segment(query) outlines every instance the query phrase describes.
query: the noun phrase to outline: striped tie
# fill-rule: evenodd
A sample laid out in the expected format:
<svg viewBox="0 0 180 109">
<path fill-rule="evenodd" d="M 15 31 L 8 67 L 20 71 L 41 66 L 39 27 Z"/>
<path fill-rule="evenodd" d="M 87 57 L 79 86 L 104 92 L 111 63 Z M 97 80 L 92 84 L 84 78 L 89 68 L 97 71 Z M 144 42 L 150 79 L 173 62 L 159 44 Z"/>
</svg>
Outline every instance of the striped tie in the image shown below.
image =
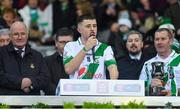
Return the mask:
<svg viewBox="0 0 180 109">
<path fill-rule="evenodd" d="M 21 57 L 22 57 L 22 53 L 25 52 L 21 49 L 17 49 L 19 50 L 16 50 L 17 54 Z"/>
</svg>

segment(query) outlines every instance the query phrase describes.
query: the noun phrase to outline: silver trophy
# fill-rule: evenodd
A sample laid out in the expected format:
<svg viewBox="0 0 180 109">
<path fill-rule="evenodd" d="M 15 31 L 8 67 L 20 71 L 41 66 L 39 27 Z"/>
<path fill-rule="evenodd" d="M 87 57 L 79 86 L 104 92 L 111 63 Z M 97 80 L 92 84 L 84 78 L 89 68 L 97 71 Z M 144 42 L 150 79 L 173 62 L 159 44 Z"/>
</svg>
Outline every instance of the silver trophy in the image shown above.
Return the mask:
<svg viewBox="0 0 180 109">
<path fill-rule="evenodd" d="M 151 62 L 152 68 L 152 74 L 151 72 L 152 79 L 160 79 L 163 85 L 164 85 L 163 81 L 164 77 L 164 63 L 162 62 L 153 62 L 152 64 Z M 164 86 L 154 86 L 156 87 L 151 87 L 150 91 L 150 95 L 153 96 L 161 96 L 165 95 L 165 94 L 161 92 L 161 91 L 165 89 Z"/>
</svg>

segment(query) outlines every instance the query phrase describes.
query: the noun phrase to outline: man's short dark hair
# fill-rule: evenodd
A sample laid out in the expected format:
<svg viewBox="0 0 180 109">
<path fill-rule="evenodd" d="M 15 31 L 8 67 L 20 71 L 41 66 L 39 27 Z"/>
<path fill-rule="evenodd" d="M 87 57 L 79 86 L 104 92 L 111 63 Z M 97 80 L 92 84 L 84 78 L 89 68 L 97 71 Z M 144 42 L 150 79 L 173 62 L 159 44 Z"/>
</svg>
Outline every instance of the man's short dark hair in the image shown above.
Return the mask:
<svg viewBox="0 0 180 109">
<path fill-rule="evenodd" d="M 58 37 L 67 36 L 71 36 L 73 38 L 74 37 L 74 33 L 72 29 L 67 27 L 63 27 L 63 28 L 58 29 L 56 32 L 54 37 L 57 42 L 58 38 Z"/>
<path fill-rule="evenodd" d="M 168 33 L 168 37 L 171 38 L 173 38 L 173 36 L 170 30 L 166 28 L 161 28 L 155 31 L 157 32 L 154 33 L 159 32 L 166 31 Z"/>
<path fill-rule="evenodd" d="M 140 31 L 133 30 L 127 33 L 127 39 L 130 35 L 135 34 L 137 34 L 142 41 L 143 41 L 143 37 L 142 33 L 138 32 Z"/>
<path fill-rule="evenodd" d="M 91 20 L 96 19 L 95 16 L 91 15 L 83 15 L 79 17 L 78 16 L 77 22 L 78 24 L 82 22 L 84 21 L 82 20 L 89 20 L 87 19 Z"/>
</svg>

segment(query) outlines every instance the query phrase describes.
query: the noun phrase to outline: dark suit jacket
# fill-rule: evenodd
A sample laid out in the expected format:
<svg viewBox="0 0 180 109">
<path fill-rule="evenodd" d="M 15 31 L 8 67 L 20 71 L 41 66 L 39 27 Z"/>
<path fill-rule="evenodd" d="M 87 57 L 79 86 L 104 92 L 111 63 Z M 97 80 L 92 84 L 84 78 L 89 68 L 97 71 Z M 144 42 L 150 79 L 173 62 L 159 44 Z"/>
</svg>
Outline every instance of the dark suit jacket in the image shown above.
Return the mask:
<svg viewBox="0 0 180 109">
<path fill-rule="evenodd" d="M 42 55 L 38 52 L 32 49 L 27 45 L 25 50 L 25 54 L 23 58 L 20 57 L 15 50 L 12 44 L 10 44 L 1 48 L 0 49 L 0 95 L 38 95 L 40 94 L 40 90 L 44 90 L 49 82 L 49 79 L 48 70 L 44 60 L 43 59 Z M 21 83 L 23 78 L 24 78 L 26 77 L 30 78 L 32 82 L 33 90 L 30 91 L 30 93 L 24 93 L 22 89 L 21 91 Z"/>
<path fill-rule="evenodd" d="M 46 63 L 47 63 L 51 78 L 50 88 L 48 90 L 48 94 L 53 95 L 55 95 L 56 88 L 59 81 L 59 79 L 65 79 L 69 78 L 69 75 L 65 73 L 63 62 L 63 57 L 59 55 L 59 53 L 57 52 L 53 54 L 53 55 L 45 57 L 45 59 Z"/>
<path fill-rule="evenodd" d="M 153 57 L 151 57 L 147 55 L 142 55 L 140 60 L 134 60 L 129 57 L 129 55 L 127 56 L 126 57 L 121 59 L 117 61 L 117 65 L 119 73 L 120 73 L 118 79 L 133 80 L 138 80 L 139 78 L 140 73 L 145 61 L 146 61 Z"/>
</svg>

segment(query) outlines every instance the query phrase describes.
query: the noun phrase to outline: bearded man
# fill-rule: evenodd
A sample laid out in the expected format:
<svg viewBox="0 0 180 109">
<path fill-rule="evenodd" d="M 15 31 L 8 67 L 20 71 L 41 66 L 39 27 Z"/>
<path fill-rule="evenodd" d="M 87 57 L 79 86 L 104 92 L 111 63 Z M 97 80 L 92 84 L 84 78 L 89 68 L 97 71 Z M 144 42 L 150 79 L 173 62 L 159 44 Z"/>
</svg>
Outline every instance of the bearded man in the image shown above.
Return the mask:
<svg viewBox="0 0 180 109">
<path fill-rule="evenodd" d="M 132 30 L 134 31 L 130 31 L 127 35 L 126 50 L 127 48 L 128 54 L 125 58 L 120 59 L 117 61 L 118 71 L 121 72 L 121 76 L 118 77 L 118 79 L 133 80 L 138 80 L 139 78 L 140 72 L 145 61 L 146 61 L 151 58 L 153 57 L 149 57 L 152 55 L 144 55 L 143 51 L 142 53 L 143 45 L 143 36 L 140 32 L 136 31 Z"/>
</svg>

